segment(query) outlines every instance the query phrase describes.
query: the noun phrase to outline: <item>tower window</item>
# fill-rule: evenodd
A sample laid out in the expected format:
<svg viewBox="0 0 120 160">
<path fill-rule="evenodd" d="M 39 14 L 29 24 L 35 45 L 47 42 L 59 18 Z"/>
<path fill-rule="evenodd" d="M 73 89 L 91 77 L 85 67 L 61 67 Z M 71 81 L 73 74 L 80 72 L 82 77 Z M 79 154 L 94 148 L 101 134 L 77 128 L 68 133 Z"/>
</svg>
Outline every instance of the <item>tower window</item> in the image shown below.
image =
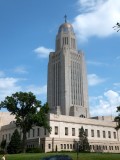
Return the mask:
<svg viewBox="0 0 120 160">
<path fill-rule="evenodd" d="M 66 43 L 64 44 L 68 44 L 68 37 L 64 37 L 66 38 Z"/>
<path fill-rule="evenodd" d="M 68 43 L 68 37 L 63 37 L 63 45 L 69 44 Z"/>
<path fill-rule="evenodd" d="M 64 36 L 63 38 L 63 46 L 64 44 Z"/>
</svg>

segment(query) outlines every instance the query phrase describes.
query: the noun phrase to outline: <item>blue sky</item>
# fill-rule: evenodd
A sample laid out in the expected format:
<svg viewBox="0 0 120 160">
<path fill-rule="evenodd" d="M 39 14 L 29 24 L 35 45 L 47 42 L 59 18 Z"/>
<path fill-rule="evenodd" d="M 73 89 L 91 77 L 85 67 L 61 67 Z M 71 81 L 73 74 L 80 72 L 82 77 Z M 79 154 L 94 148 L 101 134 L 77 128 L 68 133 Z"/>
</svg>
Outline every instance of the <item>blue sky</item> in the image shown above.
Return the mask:
<svg viewBox="0 0 120 160">
<path fill-rule="evenodd" d="M 67 14 L 68 18 L 68 22 L 72 24 L 77 37 L 78 47 L 79 50 L 83 50 L 85 54 L 88 78 L 89 102 L 90 111 L 92 116 L 101 115 L 115 115 L 116 111 L 116 106 L 120 105 L 120 32 L 116 32 L 112 27 L 118 22 L 120 22 L 120 0 L 60 0 L 62 1 L 54 0 L 0 0 L 0 101 L 4 99 L 7 95 L 11 95 L 17 91 L 32 91 L 43 103 L 46 102 L 47 82 L 47 68 L 49 52 L 55 49 L 55 37 L 59 27 L 64 21 L 64 15 Z"/>
</svg>

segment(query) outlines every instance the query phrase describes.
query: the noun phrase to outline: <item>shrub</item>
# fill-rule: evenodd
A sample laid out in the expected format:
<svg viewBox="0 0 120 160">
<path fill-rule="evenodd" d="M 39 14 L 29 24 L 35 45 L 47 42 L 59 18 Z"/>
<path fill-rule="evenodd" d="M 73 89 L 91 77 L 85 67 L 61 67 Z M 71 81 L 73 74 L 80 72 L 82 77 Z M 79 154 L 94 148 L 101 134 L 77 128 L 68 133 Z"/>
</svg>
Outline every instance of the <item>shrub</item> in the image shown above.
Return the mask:
<svg viewBox="0 0 120 160">
<path fill-rule="evenodd" d="M 6 154 L 5 153 L 5 151 L 4 150 L 0 150 L 0 155 Z"/>
<path fill-rule="evenodd" d="M 26 151 L 28 153 L 39 153 L 44 152 L 39 148 L 27 148 Z"/>
</svg>

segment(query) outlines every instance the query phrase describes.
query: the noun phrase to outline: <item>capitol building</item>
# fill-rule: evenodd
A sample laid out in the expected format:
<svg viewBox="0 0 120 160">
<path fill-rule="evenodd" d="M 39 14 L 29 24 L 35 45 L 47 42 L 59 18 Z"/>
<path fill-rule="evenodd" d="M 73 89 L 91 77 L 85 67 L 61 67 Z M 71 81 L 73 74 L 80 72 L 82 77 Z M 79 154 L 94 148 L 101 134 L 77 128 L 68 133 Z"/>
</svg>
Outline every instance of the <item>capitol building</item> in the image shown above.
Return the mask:
<svg viewBox="0 0 120 160">
<path fill-rule="evenodd" d="M 39 147 L 45 152 L 55 151 L 57 147 L 57 151 L 75 151 L 77 148 L 77 144 L 79 140 L 79 131 L 81 127 L 83 127 L 88 137 L 91 152 L 105 152 L 120 153 L 120 130 L 115 130 L 116 122 L 114 122 L 114 117 L 110 116 L 102 116 L 90 117 L 88 101 L 88 90 L 87 75 L 86 70 L 85 59 L 83 51 L 77 49 L 77 45 L 76 36 L 73 28 L 71 24 L 66 21 L 66 18 L 65 21 L 59 28 L 56 37 L 56 41 L 55 52 L 51 52 L 49 55 L 48 71 L 47 92 L 47 101 L 50 109 L 50 113 L 48 114 L 49 124 L 52 129 L 51 133 L 42 127 L 34 126 L 27 135 L 27 148 L 33 148 Z M 8 144 L 10 142 L 11 136 L 16 128 L 14 121 L 14 117 L 8 112 L 0 112 L 0 144 L 4 138 Z"/>
</svg>

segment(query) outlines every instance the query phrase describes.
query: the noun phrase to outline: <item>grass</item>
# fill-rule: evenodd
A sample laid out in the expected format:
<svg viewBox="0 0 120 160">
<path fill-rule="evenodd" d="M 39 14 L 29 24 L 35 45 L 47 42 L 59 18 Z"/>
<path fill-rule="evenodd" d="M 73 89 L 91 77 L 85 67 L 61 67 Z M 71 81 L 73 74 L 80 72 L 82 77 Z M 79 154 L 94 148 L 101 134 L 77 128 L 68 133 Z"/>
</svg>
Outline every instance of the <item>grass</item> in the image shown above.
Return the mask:
<svg viewBox="0 0 120 160">
<path fill-rule="evenodd" d="M 78 156 L 78 160 L 119 160 L 120 158 L 120 154 L 104 153 L 79 153 Z M 27 153 L 25 154 L 15 154 L 11 155 L 7 154 L 6 156 L 6 160 L 24 160 L 22 159 L 27 160 L 39 160 L 43 157 L 56 154 L 56 153 L 30 153 L 29 154 Z M 58 154 L 66 154 L 72 157 L 74 159 L 72 160 L 77 160 L 77 153 L 72 153 L 66 152 L 68 153 L 57 153 Z M 1 159 L 1 154 L 0 157 Z"/>
</svg>

